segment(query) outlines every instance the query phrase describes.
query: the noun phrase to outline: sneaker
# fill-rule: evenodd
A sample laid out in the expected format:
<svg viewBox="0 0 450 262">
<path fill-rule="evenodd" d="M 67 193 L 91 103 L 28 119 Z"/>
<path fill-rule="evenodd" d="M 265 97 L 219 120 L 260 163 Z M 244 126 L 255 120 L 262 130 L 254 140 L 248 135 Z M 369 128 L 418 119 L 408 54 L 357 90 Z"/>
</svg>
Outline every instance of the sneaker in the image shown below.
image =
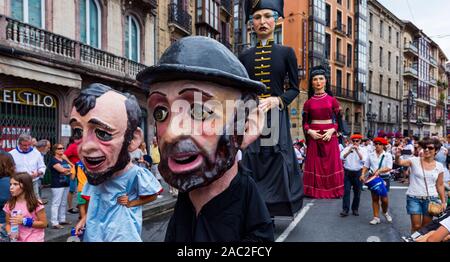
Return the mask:
<svg viewBox="0 0 450 262">
<path fill-rule="evenodd" d="M 158 200 L 159 199 L 163 197 L 162 195 L 157 195 Z"/>
<path fill-rule="evenodd" d="M 359 216 L 359 214 L 358 210 L 353 210 L 352 213 L 354 216 Z"/>
<path fill-rule="evenodd" d="M 67 211 L 72 214 L 76 214 L 79 213 L 78 209 L 74 208 L 72 208 Z"/>
<path fill-rule="evenodd" d="M 384 215 L 387 221 L 387 222 L 392 223 L 393 219 L 392 218 L 389 214 L 390 213 L 385 213 Z"/>
<path fill-rule="evenodd" d="M 401 237 L 404 242 L 415 242 L 413 238 L 410 236 L 403 236 Z"/>
<path fill-rule="evenodd" d="M 381 223 L 380 218 L 376 217 L 374 217 L 369 223 L 372 225 L 380 224 Z"/>
<path fill-rule="evenodd" d="M 345 217 L 349 215 L 348 214 L 349 212 L 345 210 L 343 210 L 340 214 L 341 217 Z"/>
<path fill-rule="evenodd" d="M 54 225 L 53 224 L 52 229 L 63 229 L 65 228 L 61 225 L 57 224 L 58 225 Z"/>
</svg>

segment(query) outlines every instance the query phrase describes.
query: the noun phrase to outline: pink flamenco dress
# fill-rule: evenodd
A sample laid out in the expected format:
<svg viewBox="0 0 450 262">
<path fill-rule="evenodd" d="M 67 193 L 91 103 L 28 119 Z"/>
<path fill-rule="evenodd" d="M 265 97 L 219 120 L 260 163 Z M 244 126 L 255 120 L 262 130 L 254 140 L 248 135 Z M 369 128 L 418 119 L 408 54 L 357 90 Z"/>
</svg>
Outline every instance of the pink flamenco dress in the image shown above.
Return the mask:
<svg viewBox="0 0 450 262">
<path fill-rule="evenodd" d="M 326 129 L 334 128 L 338 131 L 338 125 L 336 120 L 339 116 L 340 109 L 339 104 L 335 97 L 329 95 L 325 93 L 321 95 L 315 95 L 305 102 L 303 110 L 303 126 L 307 140 L 307 149 L 306 160 L 304 168 L 304 192 L 305 196 L 321 199 L 341 198 L 344 194 L 344 172 L 339 150 L 337 133 L 332 134 L 331 141 L 315 140 L 307 134 L 308 129 L 319 130 L 321 134 L 324 134 Z M 329 124 L 320 124 L 312 123 L 313 120 L 330 120 L 334 120 Z"/>
</svg>

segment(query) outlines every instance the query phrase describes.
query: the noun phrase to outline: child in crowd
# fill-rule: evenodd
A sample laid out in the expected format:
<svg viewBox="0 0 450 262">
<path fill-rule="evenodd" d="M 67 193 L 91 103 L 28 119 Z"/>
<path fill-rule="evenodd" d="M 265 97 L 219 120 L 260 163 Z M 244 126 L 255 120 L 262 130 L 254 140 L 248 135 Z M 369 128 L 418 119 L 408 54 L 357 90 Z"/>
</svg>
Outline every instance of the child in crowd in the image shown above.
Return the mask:
<svg viewBox="0 0 450 262">
<path fill-rule="evenodd" d="M 22 242 L 44 242 L 44 238 L 45 234 L 44 230 L 47 226 L 47 220 L 44 207 L 40 200 L 39 201 L 34 193 L 32 179 L 28 173 L 15 173 L 10 180 L 10 188 L 11 198 L 5 205 L 3 209 L 6 215 L 6 231 L 11 235 L 11 224 L 19 225 L 19 232 L 17 241 Z M 16 211 L 17 215 L 12 216 L 13 211 Z"/>
</svg>

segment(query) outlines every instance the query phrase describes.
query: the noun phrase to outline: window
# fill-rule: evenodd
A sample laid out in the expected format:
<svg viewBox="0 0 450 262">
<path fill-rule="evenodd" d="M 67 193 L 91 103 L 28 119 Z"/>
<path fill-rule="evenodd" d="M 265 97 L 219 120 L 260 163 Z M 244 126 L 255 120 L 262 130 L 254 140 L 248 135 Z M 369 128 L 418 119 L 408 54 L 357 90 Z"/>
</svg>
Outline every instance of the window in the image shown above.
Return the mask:
<svg viewBox="0 0 450 262">
<path fill-rule="evenodd" d="M 282 35 L 282 27 L 280 26 L 276 26 L 275 30 L 274 31 L 274 41 L 276 44 L 280 44 L 280 46 L 283 42 Z"/>
<path fill-rule="evenodd" d="M 347 0 L 347 8 L 350 12 L 351 8 L 351 0 Z"/>
<path fill-rule="evenodd" d="M 379 121 L 382 122 L 383 120 L 382 113 L 383 113 L 382 109 L 383 103 L 381 100 L 379 103 Z"/>
<path fill-rule="evenodd" d="M 400 106 L 396 105 L 396 117 L 395 122 L 398 123 L 400 122 L 399 115 L 399 107 Z"/>
<path fill-rule="evenodd" d="M 391 78 L 389 78 L 388 81 L 388 92 L 387 94 L 390 98 L 391 94 Z"/>
<path fill-rule="evenodd" d="M 399 58 L 400 57 L 396 56 L 396 65 L 395 63 L 396 69 L 396 74 L 399 74 Z"/>
<path fill-rule="evenodd" d="M 396 81 L 396 99 L 399 99 L 400 98 L 400 94 L 399 81 Z"/>
<path fill-rule="evenodd" d="M 388 55 L 388 71 L 391 71 L 391 53 L 389 50 Z"/>
<path fill-rule="evenodd" d="M 383 87 L 382 89 L 383 79 L 383 75 L 380 75 L 379 78 L 379 93 L 382 94 L 382 91 Z"/>
<path fill-rule="evenodd" d="M 350 108 L 347 108 L 345 111 L 345 119 L 346 123 L 350 123 Z"/>
<path fill-rule="evenodd" d="M 127 17 L 126 15 L 125 28 L 125 56 L 129 59 L 134 60 L 132 61 L 139 62 L 140 60 L 140 28 L 138 23 L 135 17 L 128 15 Z"/>
<path fill-rule="evenodd" d="M 337 0 L 337 3 L 340 5 L 342 5 L 342 0 Z"/>
<path fill-rule="evenodd" d="M 338 10 L 337 9 L 336 25 L 337 29 L 342 32 L 343 30 L 344 32 L 343 28 L 344 29 L 342 25 L 342 12 Z"/>
<path fill-rule="evenodd" d="M 392 43 L 392 29 L 390 25 L 388 28 L 388 42 L 391 43 Z"/>
<path fill-rule="evenodd" d="M 342 84 L 342 71 L 340 70 L 336 70 L 336 83 L 337 95 L 339 95 L 339 97 L 342 93 L 341 94 Z"/>
<path fill-rule="evenodd" d="M 372 41 L 369 41 L 369 62 L 372 62 L 373 49 L 373 45 Z"/>
<path fill-rule="evenodd" d="M 351 38 L 352 36 L 352 18 L 350 17 L 348 17 L 347 22 L 347 36 Z"/>
<path fill-rule="evenodd" d="M 100 6 L 97 0 L 80 0 L 80 38 L 82 42 L 97 48 L 101 48 L 101 11 Z"/>
<path fill-rule="evenodd" d="M 13 18 L 40 28 L 45 28 L 45 0 L 11 0 L 11 14 L 12 18 Z"/>
<path fill-rule="evenodd" d="M 325 39 L 325 55 L 328 60 L 330 60 L 331 44 L 331 35 L 327 33 L 326 32 Z"/>
<path fill-rule="evenodd" d="M 325 11 L 326 15 L 325 18 L 327 28 L 328 27 L 330 27 L 331 23 L 331 6 L 327 4 L 326 5 Z"/>
<path fill-rule="evenodd" d="M 351 44 L 347 44 L 347 67 L 351 67 L 352 65 L 352 46 Z"/>
<path fill-rule="evenodd" d="M 210 25 L 212 27 L 217 30 L 219 30 L 219 14 L 220 10 L 219 8 L 219 4 L 212 0 L 205 0 L 205 17 L 204 21 Z"/>
<path fill-rule="evenodd" d="M 383 65 L 383 49 L 381 46 L 379 49 L 379 66 L 382 67 Z"/>
<path fill-rule="evenodd" d="M 388 109 L 387 118 L 387 122 L 391 122 L 391 104 L 388 104 L 387 109 Z"/>
<path fill-rule="evenodd" d="M 380 38 L 383 39 L 384 22 L 381 20 L 380 21 L 380 29 L 379 27 L 380 33 L 379 31 L 380 35 Z"/>
<path fill-rule="evenodd" d="M 352 81 L 351 76 L 351 74 L 349 73 L 347 73 L 347 80 L 346 84 L 347 94 L 348 96 L 349 91 L 352 89 L 351 86 Z"/>
<path fill-rule="evenodd" d="M 396 47 L 399 48 L 399 44 L 400 38 L 399 40 L 400 36 L 399 38 L 399 32 L 396 32 Z"/>
<path fill-rule="evenodd" d="M 373 73 L 373 71 L 369 71 L 369 78 L 368 87 L 370 93 L 372 90 Z"/>
<path fill-rule="evenodd" d="M 373 28 L 373 14 L 371 13 L 369 13 L 369 31 L 372 32 Z"/>
</svg>

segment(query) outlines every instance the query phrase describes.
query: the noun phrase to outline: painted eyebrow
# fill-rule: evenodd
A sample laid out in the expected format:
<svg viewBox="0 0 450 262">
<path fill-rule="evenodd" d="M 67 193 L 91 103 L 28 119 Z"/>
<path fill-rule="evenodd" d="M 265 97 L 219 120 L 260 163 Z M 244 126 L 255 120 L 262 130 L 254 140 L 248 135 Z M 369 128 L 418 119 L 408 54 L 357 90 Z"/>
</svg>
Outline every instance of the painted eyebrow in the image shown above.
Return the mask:
<svg viewBox="0 0 450 262">
<path fill-rule="evenodd" d="M 107 131 L 113 132 L 114 130 L 114 128 L 113 128 L 107 124 L 97 119 L 93 118 L 88 121 L 88 123 L 99 126 L 104 129 L 109 130 Z"/>
<path fill-rule="evenodd" d="M 167 97 L 167 95 L 159 91 L 155 91 L 151 93 L 150 93 L 149 97 L 148 95 L 149 98 L 153 95 L 157 94 L 162 96 Z"/>
<path fill-rule="evenodd" d="M 77 122 L 77 120 L 75 118 L 72 118 L 72 120 L 71 118 L 69 122 L 70 126 L 73 122 Z"/>
<path fill-rule="evenodd" d="M 182 90 L 178 93 L 180 95 L 186 92 L 198 92 L 202 93 L 202 95 L 206 97 L 211 98 L 214 96 L 205 91 L 197 89 L 198 88 L 186 88 Z"/>
</svg>

